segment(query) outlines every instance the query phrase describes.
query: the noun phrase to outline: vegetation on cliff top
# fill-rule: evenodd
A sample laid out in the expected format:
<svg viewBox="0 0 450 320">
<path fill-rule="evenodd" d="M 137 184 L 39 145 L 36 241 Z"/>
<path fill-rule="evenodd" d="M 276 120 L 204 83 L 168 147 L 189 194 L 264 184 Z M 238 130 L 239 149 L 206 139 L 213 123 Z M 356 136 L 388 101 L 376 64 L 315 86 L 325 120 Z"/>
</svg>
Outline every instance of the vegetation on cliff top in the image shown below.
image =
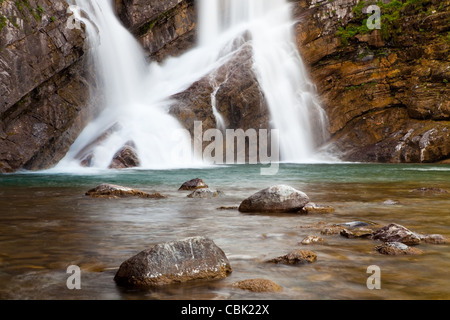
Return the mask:
<svg viewBox="0 0 450 320">
<path fill-rule="evenodd" d="M 341 38 L 342 44 L 345 46 L 349 44 L 349 40 L 353 39 L 357 34 L 365 34 L 371 32 L 367 25 L 369 14 L 364 11 L 370 5 L 377 5 L 381 11 L 381 35 L 384 41 L 392 41 L 400 34 L 407 30 L 402 30 L 401 23 L 401 19 L 408 16 L 419 15 L 427 16 L 444 10 L 444 6 L 440 1 L 428 0 L 393 0 L 387 3 L 380 1 L 362 0 L 352 9 L 353 17 L 345 27 L 339 27 L 337 33 Z M 424 30 L 420 29 L 415 31 L 423 32 Z"/>
</svg>

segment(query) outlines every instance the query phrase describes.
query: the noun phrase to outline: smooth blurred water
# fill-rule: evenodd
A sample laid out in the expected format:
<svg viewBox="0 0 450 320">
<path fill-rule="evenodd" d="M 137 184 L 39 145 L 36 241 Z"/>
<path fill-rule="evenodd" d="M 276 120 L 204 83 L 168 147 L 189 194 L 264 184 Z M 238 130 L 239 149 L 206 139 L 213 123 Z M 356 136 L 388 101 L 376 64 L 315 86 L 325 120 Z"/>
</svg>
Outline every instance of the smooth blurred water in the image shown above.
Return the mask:
<svg viewBox="0 0 450 320">
<path fill-rule="evenodd" d="M 358 220 L 374 222 L 383 225 L 394 222 L 420 233 L 438 233 L 450 238 L 450 194 L 426 194 L 409 192 L 416 187 L 438 187 L 450 191 L 450 165 L 315 164 L 295 165 L 283 164 L 276 176 L 260 176 L 260 166 L 240 165 L 198 169 L 97 171 L 86 174 L 69 174 L 45 172 L 0 175 L 0 299 L 450 299 L 450 245 L 419 244 L 425 254 L 416 256 L 383 256 L 373 250 L 378 241 L 348 239 L 338 235 L 320 235 L 320 229 L 310 227 L 322 221 L 330 224 Z M 113 278 L 120 264 L 133 255 L 157 243 L 181 239 L 192 236 L 208 236 L 223 249 L 230 261 L 234 273 L 222 281 L 191 283 L 141 291 L 124 290 L 115 285 Z M 307 193 L 313 202 L 333 206 L 336 212 L 329 214 L 298 215 L 292 214 L 272 215 L 244 214 L 234 210 L 217 210 L 223 206 L 238 206 L 242 200 L 261 189 L 282 182 Z M 160 200 L 142 199 L 93 199 L 84 195 L 87 190 L 104 182 L 164 193 L 169 198 Z M 317 253 L 318 259 L 315 263 L 298 266 L 267 265 L 264 260 L 285 254 L 294 249 L 310 249 Z M 177 190 L 182 183 L 199 176 L 212 188 L 222 190 L 225 196 L 211 199 L 189 199 L 186 193 Z M 230 287 L 233 282 L 250 278 L 268 278 L 284 287 L 281 293 L 253 293 Z M 82 273 L 82 290 L 70 290 L 66 288 L 67 267 L 74 264 L 80 266 Z M 382 276 L 382 290 L 369 290 L 366 286 L 368 265 L 380 265 Z M 326 242 L 322 245 L 304 246 L 298 243 L 309 234 L 322 236 Z M 388 199 L 400 202 L 395 205 L 383 204 Z"/>
</svg>

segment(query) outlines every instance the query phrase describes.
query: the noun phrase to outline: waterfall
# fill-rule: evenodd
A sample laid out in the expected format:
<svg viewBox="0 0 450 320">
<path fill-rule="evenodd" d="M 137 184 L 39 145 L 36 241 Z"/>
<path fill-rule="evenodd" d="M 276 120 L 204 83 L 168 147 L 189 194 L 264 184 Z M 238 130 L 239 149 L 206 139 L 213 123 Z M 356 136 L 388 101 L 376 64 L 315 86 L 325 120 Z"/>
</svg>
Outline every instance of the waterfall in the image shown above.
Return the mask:
<svg viewBox="0 0 450 320">
<path fill-rule="evenodd" d="M 285 162 L 307 162 L 314 156 L 315 140 L 323 141 L 325 137 L 326 117 L 317 98 L 314 84 L 310 81 L 297 48 L 293 31 L 294 27 L 291 5 L 285 0 L 200 0 L 199 39 L 200 44 L 205 46 L 218 41 L 229 41 L 245 31 L 251 40 L 253 52 L 253 68 L 266 99 L 269 107 L 272 128 L 279 130 L 280 140 L 280 152 L 281 160 Z"/>
<path fill-rule="evenodd" d="M 192 159 L 190 136 L 184 135 L 181 124 L 167 112 L 172 103 L 171 96 L 188 88 L 192 83 L 218 68 L 235 51 L 236 39 L 249 38 L 253 51 L 253 69 L 266 98 L 271 118 L 271 128 L 279 130 L 281 160 L 288 162 L 306 162 L 314 155 L 313 119 L 319 119 L 314 125 L 323 128 L 325 116 L 317 100 L 313 85 L 309 79 L 296 46 L 293 32 L 294 22 L 291 16 L 292 9 L 287 0 L 198 0 L 198 46 L 177 58 L 170 58 L 160 64 L 146 62 L 145 54 L 135 39 L 121 24 L 114 13 L 112 0 L 71 0 L 67 2 L 74 7 L 76 16 L 86 24 L 88 37 L 92 48 L 98 75 L 106 100 L 106 106 L 103 112 L 85 128 L 58 167 L 79 166 L 80 158 L 89 156 L 91 167 L 107 168 L 114 154 L 130 141 L 134 144 L 143 168 L 166 168 L 198 164 L 197 159 Z M 211 105 L 218 124 L 223 126 L 223 120 L 215 105 L 216 88 L 211 96 Z M 81 16 L 80 9 L 86 14 Z"/>
</svg>

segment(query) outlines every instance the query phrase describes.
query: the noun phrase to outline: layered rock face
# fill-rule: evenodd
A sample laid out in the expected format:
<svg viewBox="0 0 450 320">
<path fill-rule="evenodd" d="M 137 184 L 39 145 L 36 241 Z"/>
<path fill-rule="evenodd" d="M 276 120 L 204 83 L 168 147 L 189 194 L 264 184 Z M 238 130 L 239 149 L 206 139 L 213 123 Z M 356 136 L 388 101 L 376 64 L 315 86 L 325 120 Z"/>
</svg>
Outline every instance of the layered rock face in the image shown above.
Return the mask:
<svg viewBox="0 0 450 320">
<path fill-rule="evenodd" d="M 150 59 L 160 61 L 168 56 L 177 56 L 195 44 L 196 11 L 194 5 L 194 0 L 134 0 L 130 1 L 122 0 L 115 0 L 115 8 L 118 15 L 125 26 L 135 35 L 149 55 Z"/>
<path fill-rule="evenodd" d="M 91 106 L 90 91 L 96 89 L 92 71 L 86 59 L 85 36 L 82 26 L 75 27 L 71 17 L 67 12 L 68 5 L 63 1 L 52 1 L 30 0 L 28 1 L 0 1 L 0 172 L 11 172 L 22 168 L 35 170 L 46 168 L 58 162 L 67 151 L 89 119 Z"/>
<path fill-rule="evenodd" d="M 381 29 L 370 30 L 363 25 L 373 12 L 366 13 L 364 8 L 376 1 L 337 0 L 333 1 L 301 0 L 294 1 L 296 17 L 300 20 L 297 26 L 297 43 L 303 57 L 308 65 L 328 116 L 333 148 L 344 160 L 378 162 L 435 162 L 448 159 L 450 155 L 450 110 L 449 87 L 450 69 L 448 59 L 450 44 L 448 36 L 450 11 L 450 2 L 429 0 L 417 1 L 386 1 L 380 5 Z"/>
<path fill-rule="evenodd" d="M 328 116 L 331 137 L 329 146 L 345 160 L 383 162 L 428 162 L 449 161 L 450 139 L 449 83 L 450 75 L 448 56 L 450 42 L 448 37 L 450 8 L 448 1 L 428 0 L 385 1 L 381 6 L 381 29 L 369 30 L 363 26 L 370 15 L 363 9 L 376 1 L 340 0 L 290 0 L 294 15 L 298 22 L 296 26 L 296 41 Z M 83 28 L 71 28 L 71 18 L 67 11 L 68 4 L 64 0 L 48 1 L 41 0 L 13 1 L 0 1 L 0 172 L 11 172 L 23 168 L 35 170 L 51 167 L 61 159 L 89 120 L 98 112 L 101 100 L 88 56 Z M 170 111 L 188 130 L 193 131 L 193 121 L 202 121 L 204 130 L 218 126 L 211 107 L 213 97 L 227 128 L 256 129 L 268 128 L 270 119 L 264 95 L 252 71 L 251 48 L 243 37 L 243 43 L 237 43 L 235 54 L 222 66 L 174 97 L 177 101 Z M 116 13 L 148 52 L 149 59 L 160 61 L 169 56 L 176 56 L 184 52 L 195 44 L 196 13 L 194 0 L 115 0 Z"/>
</svg>

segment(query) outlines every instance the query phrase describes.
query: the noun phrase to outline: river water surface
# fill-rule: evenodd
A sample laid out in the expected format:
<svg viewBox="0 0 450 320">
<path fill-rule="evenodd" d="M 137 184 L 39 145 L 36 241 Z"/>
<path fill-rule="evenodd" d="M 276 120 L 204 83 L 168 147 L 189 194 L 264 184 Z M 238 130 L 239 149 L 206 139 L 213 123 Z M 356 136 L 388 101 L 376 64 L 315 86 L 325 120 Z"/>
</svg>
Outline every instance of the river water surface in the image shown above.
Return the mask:
<svg viewBox="0 0 450 320">
<path fill-rule="evenodd" d="M 394 222 L 423 234 L 438 233 L 450 238 L 450 193 L 431 194 L 411 192 L 414 188 L 427 187 L 443 188 L 450 192 L 450 165 L 315 164 L 294 165 L 283 164 L 276 176 L 261 176 L 259 167 L 245 165 L 195 169 L 102 171 L 77 174 L 44 172 L 0 175 L 0 299 L 201 299 L 450 299 L 450 245 L 419 244 L 423 254 L 414 256 L 387 256 L 377 253 L 374 249 L 378 242 L 366 239 L 348 239 L 338 235 L 321 235 L 319 226 L 358 220 L 384 225 Z M 158 243 L 182 239 L 190 236 L 205 236 L 211 238 L 226 254 L 233 269 L 232 274 L 224 280 L 208 282 L 195 282 L 142 291 L 128 290 L 116 286 L 113 278 L 120 264 L 131 256 Z M 260 190 L 275 184 L 287 184 L 308 194 L 312 202 L 334 206 L 334 213 L 303 215 L 292 214 L 272 215 L 244 214 L 236 210 L 217 210 L 223 206 L 238 206 L 243 199 Z M 101 183 L 113 183 L 168 195 L 167 199 L 158 200 L 133 198 L 123 199 L 93 199 L 85 196 L 85 192 Z M 202 178 L 210 187 L 224 192 L 224 196 L 210 199 L 193 199 L 185 197 L 188 193 L 177 190 L 182 183 L 196 177 Z M 267 264 L 265 260 L 283 255 L 294 249 L 310 249 L 318 255 L 317 261 L 308 265 L 292 266 Z M 267 278 L 282 286 L 284 291 L 276 293 L 253 293 L 230 287 L 234 282 L 250 278 Z M 65 283 L 70 275 L 66 272 L 69 265 L 78 265 L 81 269 L 81 290 L 69 290 Z M 366 285 L 369 265 L 378 265 L 381 270 L 381 290 L 369 290 Z M 309 234 L 322 236 L 325 241 L 322 245 L 301 246 L 300 241 Z M 394 200 L 397 204 L 387 204 L 386 200 Z"/>
</svg>

